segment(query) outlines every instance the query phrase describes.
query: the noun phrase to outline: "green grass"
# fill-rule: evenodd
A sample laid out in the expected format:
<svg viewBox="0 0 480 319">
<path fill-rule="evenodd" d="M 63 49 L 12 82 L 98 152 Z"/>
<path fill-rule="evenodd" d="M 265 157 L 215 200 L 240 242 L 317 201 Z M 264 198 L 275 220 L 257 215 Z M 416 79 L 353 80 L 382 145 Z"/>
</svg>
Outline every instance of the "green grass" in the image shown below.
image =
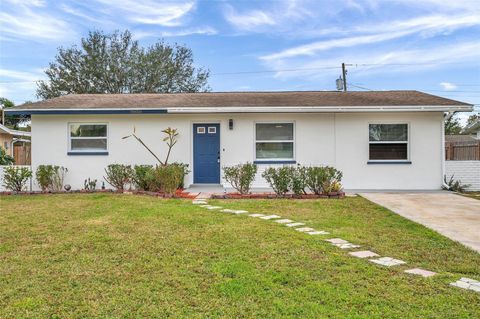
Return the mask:
<svg viewBox="0 0 480 319">
<path fill-rule="evenodd" d="M 331 318 L 471 318 L 480 316 L 480 294 L 447 285 L 463 276 L 480 280 L 480 255 L 424 227 L 406 220 L 360 197 L 341 200 L 252 200 L 210 201 L 228 208 L 245 209 L 253 212 L 278 214 L 351 241 L 380 254 L 407 260 L 409 265 L 393 268 L 385 268 L 354 257 L 322 240 L 326 237 L 303 234 L 270 221 L 209 211 L 192 205 L 189 200 L 163 200 L 145 196 L 102 194 L 77 194 L 79 195 L 16 196 L 0 197 L 0 318 L 104 318 L 177 317 L 194 318 L 278 318 L 282 317 Z M 439 272 L 438 276 L 426 279 L 402 273 L 408 267 L 422 267 Z"/>
</svg>

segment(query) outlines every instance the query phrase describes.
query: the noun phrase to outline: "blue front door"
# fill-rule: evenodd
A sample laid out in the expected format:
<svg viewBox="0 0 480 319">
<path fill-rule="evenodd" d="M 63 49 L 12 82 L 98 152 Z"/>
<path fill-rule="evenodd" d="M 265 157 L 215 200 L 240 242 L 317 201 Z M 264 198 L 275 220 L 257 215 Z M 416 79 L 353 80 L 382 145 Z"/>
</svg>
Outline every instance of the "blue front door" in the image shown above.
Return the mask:
<svg viewBox="0 0 480 319">
<path fill-rule="evenodd" d="M 193 145 L 194 157 L 194 163 L 193 167 L 194 177 L 194 183 L 205 183 L 220 184 L 220 124 L 193 124 L 194 134 L 194 141 Z"/>
</svg>

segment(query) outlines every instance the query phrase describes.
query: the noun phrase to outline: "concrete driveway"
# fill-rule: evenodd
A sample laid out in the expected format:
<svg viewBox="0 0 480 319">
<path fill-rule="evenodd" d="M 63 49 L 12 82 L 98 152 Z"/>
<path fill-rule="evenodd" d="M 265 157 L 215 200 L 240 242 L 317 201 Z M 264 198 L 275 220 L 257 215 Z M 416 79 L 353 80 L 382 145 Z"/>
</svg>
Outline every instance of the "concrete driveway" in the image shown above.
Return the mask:
<svg viewBox="0 0 480 319">
<path fill-rule="evenodd" d="M 457 241 L 474 250 L 480 253 L 480 200 L 465 197 L 447 192 L 425 193 L 408 193 L 360 193 L 361 196 L 386 208 L 404 217 L 437 231 L 450 239 Z"/>
</svg>

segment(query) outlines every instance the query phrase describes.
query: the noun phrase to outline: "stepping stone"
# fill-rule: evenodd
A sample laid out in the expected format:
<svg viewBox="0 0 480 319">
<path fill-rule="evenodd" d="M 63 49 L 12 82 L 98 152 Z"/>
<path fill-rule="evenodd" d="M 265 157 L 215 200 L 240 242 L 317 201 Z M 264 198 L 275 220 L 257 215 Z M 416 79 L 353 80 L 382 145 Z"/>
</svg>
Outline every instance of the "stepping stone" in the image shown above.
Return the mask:
<svg viewBox="0 0 480 319">
<path fill-rule="evenodd" d="M 413 274 L 422 276 L 423 277 L 430 277 L 435 275 L 438 273 L 430 271 L 419 268 L 413 268 L 415 269 L 411 269 L 405 270 L 405 273 Z"/>
<path fill-rule="evenodd" d="M 315 231 L 315 229 L 308 227 L 305 227 L 301 228 L 297 228 L 294 230 L 301 232 L 311 232 Z"/>
<path fill-rule="evenodd" d="M 210 207 L 205 207 L 206 209 L 211 210 L 215 210 L 222 209 L 222 207 L 218 206 L 208 206 Z"/>
<path fill-rule="evenodd" d="M 297 222 L 293 222 L 295 223 L 286 224 L 287 227 L 291 227 L 304 226 L 305 224 L 306 223 Z"/>
<path fill-rule="evenodd" d="M 361 246 L 359 245 L 358 245 L 350 243 L 347 243 L 343 244 L 333 244 L 333 245 L 342 249 L 351 249 L 358 248 Z"/>
<path fill-rule="evenodd" d="M 263 214 L 251 214 L 247 216 L 252 217 L 256 218 L 266 216 Z"/>
<path fill-rule="evenodd" d="M 227 209 L 223 209 L 219 211 L 222 212 L 229 213 L 233 213 L 237 210 Z"/>
<path fill-rule="evenodd" d="M 349 254 L 355 257 L 362 258 L 366 258 L 375 257 L 379 256 L 379 255 L 371 251 L 365 250 L 367 251 L 363 251 L 349 252 Z"/>
<path fill-rule="evenodd" d="M 212 207 L 212 205 L 207 205 L 209 204 L 205 205 L 201 205 L 199 206 L 205 208 Z"/>
<path fill-rule="evenodd" d="M 475 279 L 465 278 L 465 277 L 455 282 L 449 284 L 451 285 L 460 288 L 471 290 L 478 292 L 480 292 L 480 281 L 474 280 Z"/>
<path fill-rule="evenodd" d="M 309 233 L 307 234 L 314 235 L 325 235 L 329 234 L 329 232 L 323 231 L 311 231 L 306 233 Z"/>
<path fill-rule="evenodd" d="M 345 244 L 349 243 L 348 241 L 338 238 L 333 238 L 331 239 L 326 239 L 326 241 L 331 243 L 334 244 Z"/>
<path fill-rule="evenodd" d="M 248 211 L 244 210 L 235 210 L 231 213 L 236 214 L 241 214 L 248 213 Z"/>
<path fill-rule="evenodd" d="M 370 259 L 371 262 L 388 267 L 393 266 L 404 264 L 407 262 L 389 257 L 381 257 L 383 258 L 375 259 Z"/>
<path fill-rule="evenodd" d="M 285 224 L 292 223 L 293 221 L 289 219 L 279 219 L 281 220 L 277 220 L 274 222 L 281 224 Z"/>
<path fill-rule="evenodd" d="M 268 220 L 274 219 L 281 218 L 281 216 L 275 215 L 269 215 L 261 217 L 260 216 L 261 219 Z"/>
</svg>

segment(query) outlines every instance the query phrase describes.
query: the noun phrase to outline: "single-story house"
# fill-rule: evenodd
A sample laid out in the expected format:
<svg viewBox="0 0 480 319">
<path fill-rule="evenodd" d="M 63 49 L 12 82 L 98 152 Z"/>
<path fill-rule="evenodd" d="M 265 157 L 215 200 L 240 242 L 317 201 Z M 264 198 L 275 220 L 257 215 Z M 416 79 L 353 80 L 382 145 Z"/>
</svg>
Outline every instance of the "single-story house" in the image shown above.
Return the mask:
<svg viewBox="0 0 480 319">
<path fill-rule="evenodd" d="M 0 124 L 0 146 L 5 150 L 7 155 L 13 156 L 17 165 L 30 165 L 30 158 L 29 154 L 26 154 L 27 149 L 29 153 L 29 147 L 25 146 L 30 144 L 30 139 L 31 133 L 26 131 L 17 130 L 9 128 L 2 124 Z M 21 154 L 14 152 L 15 144 L 19 145 L 19 143 L 23 145 Z"/>
<path fill-rule="evenodd" d="M 74 188 L 82 188 L 85 178 L 103 180 L 104 168 L 111 163 L 133 164 L 156 164 L 156 160 L 135 139 L 121 139 L 136 130 L 136 134 L 161 158 L 166 151 L 162 130 L 168 127 L 179 129 L 179 140 L 171 155 L 171 161 L 190 164 L 191 173 L 186 177 L 185 184 L 221 184 L 228 186 L 223 180 L 222 167 L 248 162 L 256 162 L 259 169 L 253 187 L 268 187 L 261 174 L 266 167 L 280 165 L 330 165 L 342 170 L 344 189 L 440 189 L 443 183 L 444 165 L 444 128 L 443 121 L 445 112 L 472 111 L 472 105 L 416 91 L 378 91 L 358 92 L 304 91 L 300 92 L 238 92 L 216 93 L 138 94 L 89 94 L 69 95 L 19 106 L 6 112 L 13 114 L 29 114 L 32 118 L 32 169 L 42 164 L 61 165 L 69 169 L 66 180 Z"/>
</svg>

